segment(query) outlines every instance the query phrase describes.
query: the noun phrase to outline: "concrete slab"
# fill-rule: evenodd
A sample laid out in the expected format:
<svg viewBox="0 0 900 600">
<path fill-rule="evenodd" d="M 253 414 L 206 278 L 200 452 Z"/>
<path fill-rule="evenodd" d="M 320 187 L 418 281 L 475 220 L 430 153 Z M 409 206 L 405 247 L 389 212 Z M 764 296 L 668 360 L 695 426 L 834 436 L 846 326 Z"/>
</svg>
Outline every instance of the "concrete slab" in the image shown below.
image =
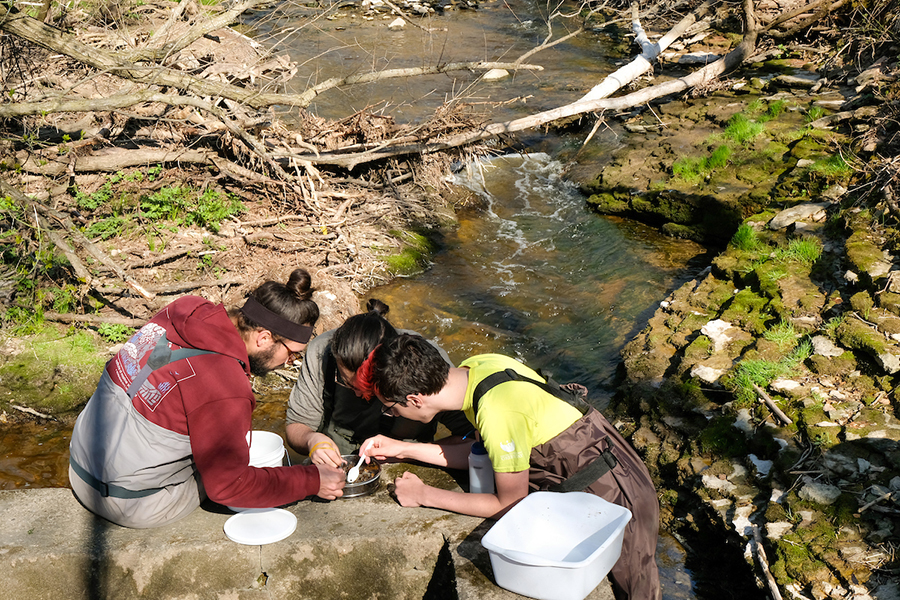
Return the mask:
<svg viewBox="0 0 900 600">
<path fill-rule="evenodd" d="M 176 524 L 151 530 L 133 530 L 112 525 L 83 509 L 68 489 L 0 491 L 0 594 L 6 600 L 88 598 L 94 600 L 133 598 L 250 600 L 255 599 L 414 599 L 511 600 L 522 597 L 494 585 L 488 555 L 479 541 L 494 522 L 426 508 L 401 508 L 389 495 L 386 482 L 406 470 L 414 470 L 433 484 L 450 489 L 458 488 L 453 478 L 441 470 L 405 465 L 386 465 L 383 484 L 373 495 L 331 502 L 305 501 L 284 507 L 298 517 L 297 530 L 285 540 L 260 546 L 239 545 L 226 537 L 222 527 L 233 512 L 210 502 Z M 612 592 L 605 581 L 587 597 L 591 600 L 612 600 Z"/>
</svg>

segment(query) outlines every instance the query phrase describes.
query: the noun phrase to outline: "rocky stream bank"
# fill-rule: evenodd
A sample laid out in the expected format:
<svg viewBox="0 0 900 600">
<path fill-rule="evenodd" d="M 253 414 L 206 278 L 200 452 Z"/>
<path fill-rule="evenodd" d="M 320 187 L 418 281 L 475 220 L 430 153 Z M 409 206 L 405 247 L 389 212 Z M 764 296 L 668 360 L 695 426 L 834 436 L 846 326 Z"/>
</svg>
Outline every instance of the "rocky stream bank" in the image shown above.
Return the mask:
<svg viewBox="0 0 900 600">
<path fill-rule="evenodd" d="M 689 536 L 698 531 L 717 532 L 711 560 L 724 561 L 731 547 L 760 587 L 776 598 L 898 598 L 900 515 L 900 293 L 897 220 L 891 212 L 890 194 L 866 194 L 870 186 L 858 177 L 874 153 L 879 136 L 859 119 L 874 114 L 876 98 L 864 72 L 829 83 L 823 75 L 771 75 L 738 82 L 708 98 L 669 103 L 625 116 L 626 127 L 636 134 L 609 158 L 602 174 L 582 186 L 597 210 L 653 222 L 670 234 L 726 245 L 707 271 L 663 300 L 647 325 L 623 350 L 623 385 L 615 401 L 621 422 L 659 483 L 665 528 Z M 844 125 L 832 129 L 837 114 Z M 754 132 L 738 140 L 738 130 Z"/>
</svg>

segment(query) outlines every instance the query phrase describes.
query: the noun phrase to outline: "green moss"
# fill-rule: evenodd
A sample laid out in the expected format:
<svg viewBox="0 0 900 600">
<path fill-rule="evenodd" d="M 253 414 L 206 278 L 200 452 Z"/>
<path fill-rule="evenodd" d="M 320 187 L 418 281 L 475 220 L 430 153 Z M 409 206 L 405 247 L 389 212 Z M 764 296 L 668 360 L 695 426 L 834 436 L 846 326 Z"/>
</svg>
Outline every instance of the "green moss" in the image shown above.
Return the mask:
<svg viewBox="0 0 900 600">
<path fill-rule="evenodd" d="M 587 198 L 587 202 L 597 211 L 606 214 L 619 214 L 624 213 L 630 210 L 630 206 L 627 200 L 618 199 L 613 193 L 599 193 L 591 195 Z"/>
<path fill-rule="evenodd" d="M 896 315 L 900 315 L 900 294 L 889 292 L 884 292 L 878 295 L 878 303 L 880 307 Z"/>
<path fill-rule="evenodd" d="M 765 518 L 767 522 L 791 521 L 792 520 L 785 509 L 781 504 L 774 502 L 769 502 L 765 512 Z"/>
<path fill-rule="evenodd" d="M 393 231 L 389 232 L 403 244 L 401 251 L 395 254 L 391 254 L 382 257 L 391 272 L 398 275 L 411 275 L 423 269 L 435 248 L 428 238 L 418 233 L 411 231 Z"/>
<path fill-rule="evenodd" d="M 874 302 L 871 296 L 865 291 L 860 291 L 850 297 L 850 303 L 853 309 L 858 312 L 864 314 L 871 310 L 874 306 Z"/>
<path fill-rule="evenodd" d="M 871 241 L 866 230 L 856 231 L 847 239 L 845 244 L 846 248 L 846 255 L 856 271 L 860 273 L 867 273 L 871 267 L 879 261 L 884 260 L 884 255 L 882 249 Z"/>
<path fill-rule="evenodd" d="M 855 319 L 845 319 L 836 329 L 835 334 L 837 341 L 843 346 L 851 349 L 864 351 L 874 356 L 876 356 L 886 351 L 886 343 L 883 336 L 874 329 Z"/>
<path fill-rule="evenodd" d="M 684 362 L 691 363 L 701 361 L 712 355 L 713 351 L 713 345 L 711 339 L 704 335 L 699 335 L 684 349 Z"/>
<path fill-rule="evenodd" d="M 827 570 L 827 566 L 815 557 L 794 531 L 774 541 L 776 558 L 772 565 L 771 572 L 781 586 L 789 585 L 796 579 L 803 581 L 809 581 L 815 578 L 815 574 Z"/>
<path fill-rule="evenodd" d="M 762 335 L 767 329 L 767 324 L 773 316 L 767 310 L 769 299 L 761 297 L 751 289 L 745 288 L 734 295 L 732 299 L 723 312 L 720 318 L 726 321 L 737 325 L 748 331 L 757 335 Z"/>
<path fill-rule="evenodd" d="M 15 355 L 2 357 L 0 368 L 0 377 L 8 394 L 7 398 L 14 399 L 15 403 L 46 413 L 57 415 L 73 411 L 85 403 L 92 395 L 108 356 L 105 348 L 98 347 L 98 339 L 89 332 L 83 330 L 61 334 L 55 326 L 45 326 L 37 336 L 22 339 L 23 351 Z"/>
<path fill-rule="evenodd" d="M 747 455 L 747 442 L 742 432 L 734 427 L 735 418 L 731 416 L 719 416 L 711 421 L 707 427 L 700 433 L 699 440 L 700 451 L 706 454 L 730 458 Z"/>
<path fill-rule="evenodd" d="M 709 404 L 709 400 L 706 396 L 701 386 L 694 380 L 689 380 L 673 387 L 674 397 L 678 398 L 682 407 L 687 409 L 704 407 Z"/>
<path fill-rule="evenodd" d="M 662 226 L 661 231 L 665 234 L 673 238 L 690 240 L 698 242 L 703 242 L 707 236 L 696 228 L 691 226 L 674 223 L 667 223 Z"/>
<path fill-rule="evenodd" d="M 841 356 L 835 357 L 827 357 L 819 355 L 814 355 L 809 358 L 809 367 L 812 372 L 822 375 L 835 376 L 845 376 L 857 369 L 857 362 L 853 352 L 845 352 Z"/>
</svg>

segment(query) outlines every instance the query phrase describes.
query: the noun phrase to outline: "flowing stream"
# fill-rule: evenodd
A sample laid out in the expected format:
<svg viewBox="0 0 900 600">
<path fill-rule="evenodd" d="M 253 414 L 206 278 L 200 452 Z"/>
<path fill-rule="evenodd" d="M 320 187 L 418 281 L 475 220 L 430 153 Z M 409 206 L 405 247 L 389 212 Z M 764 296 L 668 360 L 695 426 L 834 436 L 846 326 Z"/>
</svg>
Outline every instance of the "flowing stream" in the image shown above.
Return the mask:
<svg viewBox="0 0 900 600">
<path fill-rule="evenodd" d="M 704 249 L 690 242 L 674 240 L 638 224 L 601 217 L 591 212 L 576 189 L 560 176 L 561 165 L 546 154 L 508 156 L 460 171 L 453 180 L 483 195 L 485 209 L 462 213 L 458 230 L 449 236 L 429 269 L 416 277 L 401 279 L 369 293 L 389 304 L 392 323 L 436 339 L 456 363 L 470 355 L 487 352 L 506 353 L 549 372 L 560 382 L 578 381 L 592 390 L 592 402 L 602 410 L 614 392 L 615 376 L 622 347 L 643 324 L 667 293 L 706 266 Z M 695 598 L 683 548 L 673 536 L 663 533 L 658 546 L 665 599 Z"/>
</svg>

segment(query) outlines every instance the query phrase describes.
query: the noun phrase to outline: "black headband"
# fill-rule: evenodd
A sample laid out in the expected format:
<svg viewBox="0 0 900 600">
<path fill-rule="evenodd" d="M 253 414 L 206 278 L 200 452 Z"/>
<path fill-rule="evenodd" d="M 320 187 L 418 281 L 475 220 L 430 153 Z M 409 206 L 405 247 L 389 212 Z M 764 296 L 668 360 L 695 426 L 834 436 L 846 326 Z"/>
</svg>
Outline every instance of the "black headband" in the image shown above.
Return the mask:
<svg viewBox="0 0 900 600">
<path fill-rule="evenodd" d="M 312 336 L 313 328 L 309 326 L 295 323 L 281 316 L 262 305 L 252 294 L 247 299 L 244 305 L 240 310 L 247 318 L 278 335 L 299 343 L 306 344 Z"/>
</svg>

